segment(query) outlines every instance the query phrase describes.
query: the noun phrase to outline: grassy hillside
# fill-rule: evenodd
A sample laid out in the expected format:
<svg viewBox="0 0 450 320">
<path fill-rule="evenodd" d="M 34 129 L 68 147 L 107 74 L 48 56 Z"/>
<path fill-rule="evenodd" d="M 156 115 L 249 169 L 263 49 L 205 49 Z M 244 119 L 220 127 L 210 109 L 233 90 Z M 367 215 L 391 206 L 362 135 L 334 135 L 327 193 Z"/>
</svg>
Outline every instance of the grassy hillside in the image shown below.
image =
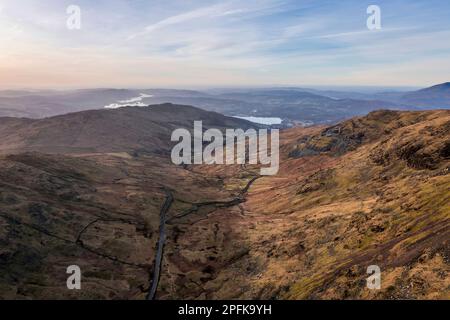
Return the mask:
<svg viewBox="0 0 450 320">
<path fill-rule="evenodd" d="M 156 299 L 235 299 L 239 298 L 302 299 L 449 299 L 450 173 L 450 111 L 407 112 L 377 111 L 365 117 L 351 119 L 332 127 L 295 128 L 281 132 L 281 167 L 278 175 L 260 177 L 257 166 L 174 166 L 165 155 L 153 152 L 137 155 L 127 145 L 113 143 L 114 148 L 107 151 L 98 148 L 94 154 L 79 153 L 49 154 L 21 151 L 0 158 L 0 298 L 50 298 L 143 299 L 149 291 L 159 233 L 160 212 L 168 192 L 174 197 L 165 223 L 167 239 L 161 266 L 161 278 L 156 294 Z M 83 270 L 83 291 L 67 291 L 65 267 L 77 263 Z M 382 273 L 382 289 L 374 292 L 366 288 L 367 267 L 374 264 L 380 266 Z M 70 128 L 80 115 L 53 118 L 43 126 L 50 130 Z M 4 119 L 2 130 L 33 124 L 31 120 Z M 12 129 L 10 136 L 20 137 L 26 146 L 34 143 L 46 135 L 39 134 L 28 140 Z M 104 129 L 93 124 L 103 122 L 101 118 L 90 124 L 95 132 Z M 123 110 L 107 116 L 117 119 Z"/>
</svg>

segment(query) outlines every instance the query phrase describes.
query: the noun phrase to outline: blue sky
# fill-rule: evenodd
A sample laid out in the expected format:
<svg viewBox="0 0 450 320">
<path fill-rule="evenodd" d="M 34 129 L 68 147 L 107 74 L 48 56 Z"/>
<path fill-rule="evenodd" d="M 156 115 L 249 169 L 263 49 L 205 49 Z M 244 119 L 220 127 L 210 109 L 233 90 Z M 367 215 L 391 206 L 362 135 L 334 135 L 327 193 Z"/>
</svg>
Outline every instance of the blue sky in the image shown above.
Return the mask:
<svg viewBox="0 0 450 320">
<path fill-rule="evenodd" d="M 203 1 L 193 0 L 157 1 L 131 0 L 127 1 L 107 0 L 92 1 L 82 0 L 0 0 L 0 87 L 182 87 L 215 86 L 324 85 L 425 86 L 450 80 L 450 2 L 446 0 L 393 0 L 385 1 L 343 0 L 339 1 L 281 0 L 255 0 Z M 368 16 L 366 10 L 369 5 L 378 5 L 381 9 L 381 30 L 368 30 L 366 23 Z M 81 8 L 81 30 L 69 30 L 66 26 L 68 6 L 73 4 Z"/>
</svg>

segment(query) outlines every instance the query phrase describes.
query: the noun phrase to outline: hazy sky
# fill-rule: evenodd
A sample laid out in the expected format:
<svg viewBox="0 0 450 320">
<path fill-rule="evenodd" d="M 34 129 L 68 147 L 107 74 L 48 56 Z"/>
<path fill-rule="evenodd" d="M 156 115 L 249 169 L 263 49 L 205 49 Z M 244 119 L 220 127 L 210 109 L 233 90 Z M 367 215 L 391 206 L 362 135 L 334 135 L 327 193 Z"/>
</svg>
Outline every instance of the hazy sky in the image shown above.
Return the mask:
<svg viewBox="0 0 450 320">
<path fill-rule="evenodd" d="M 450 1 L 446 0 L 343 0 L 339 1 L 279 0 L 246 0 L 212 1 L 190 0 L 96 0 L 0 0 L 0 88 L 57 87 L 173 87 L 263 85 L 342 85 L 423 86 L 450 81 Z M 373 3 L 381 8 L 382 30 L 369 31 L 367 27 L 367 7 Z M 69 30 L 66 23 L 69 16 L 66 11 L 69 5 L 78 5 L 81 10 L 81 30 Z"/>
</svg>

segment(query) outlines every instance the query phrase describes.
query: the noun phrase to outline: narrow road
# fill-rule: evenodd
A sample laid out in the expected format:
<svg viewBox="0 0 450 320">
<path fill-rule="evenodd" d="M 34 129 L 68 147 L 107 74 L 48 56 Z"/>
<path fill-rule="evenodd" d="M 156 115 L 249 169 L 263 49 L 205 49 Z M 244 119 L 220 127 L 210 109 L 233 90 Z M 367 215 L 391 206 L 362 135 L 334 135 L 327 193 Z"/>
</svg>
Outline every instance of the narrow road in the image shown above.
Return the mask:
<svg viewBox="0 0 450 320">
<path fill-rule="evenodd" d="M 256 180 L 260 178 L 260 176 L 252 178 L 247 184 L 244 189 L 239 192 L 238 196 L 230 200 L 222 201 L 209 201 L 198 203 L 193 204 L 191 208 L 180 214 L 172 217 L 167 221 L 170 225 L 173 220 L 181 218 L 197 212 L 201 207 L 210 206 L 216 206 L 216 208 L 226 208 L 234 206 L 239 204 L 245 202 L 245 196 L 249 189 Z"/>
<path fill-rule="evenodd" d="M 147 300 L 154 300 L 158 286 L 160 277 L 162 260 L 163 256 L 164 247 L 166 240 L 166 217 L 169 210 L 174 200 L 172 194 L 169 190 L 165 190 L 166 195 L 166 199 L 160 211 L 160 220 L 159 235 L 158 246 L 156 255 L 155 259 L 153 276 L 151 282 L 150 290 L 147 297 Z"/>
<path fill-rule="evenodd" d="M 218 207 L 231 207 L 239 204 L 245 201 L 245 196 L 253 183 L 260 177 L 253 177 L 239 193 L 237 197 L 227 201 L 212 201 L 194 204 L 192 208 L 181 214 L 170 219 L 167 219 L 167 214 L 174 200 L 173 195 L 169 190 L 165 190 L 166 195 L 166 199 L 160 211 L 160 222 L 158 246 L 156 255 L 153 275 L 150 286 L 150 290 L 147 296 L 147 300 L 154 300 L 155 298 L 159 282 L 161 271 L 161 267 L 165 242 L 166 242 L 166 223 L 174 219 L 180 218 L 195 212 L 201 207 L 205 206 L 214 205 Z"/>
</svg>

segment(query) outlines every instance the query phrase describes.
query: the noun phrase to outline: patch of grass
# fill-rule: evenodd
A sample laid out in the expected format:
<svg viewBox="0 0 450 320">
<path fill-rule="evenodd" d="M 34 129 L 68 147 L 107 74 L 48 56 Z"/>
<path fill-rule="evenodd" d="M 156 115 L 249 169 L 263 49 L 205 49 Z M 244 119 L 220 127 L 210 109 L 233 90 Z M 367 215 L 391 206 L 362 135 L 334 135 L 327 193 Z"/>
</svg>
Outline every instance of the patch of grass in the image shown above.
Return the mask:
<svg viewBox="0 0 450 320">
<path fill-rule="evenodd" d="M 308 298 L 314 290 L 322 285 L 323 281 L 320 277 L 307 277 L 303 278 L 292 286 L 283 298 L 295 300 L 303 300 Z"/>
</svg>

